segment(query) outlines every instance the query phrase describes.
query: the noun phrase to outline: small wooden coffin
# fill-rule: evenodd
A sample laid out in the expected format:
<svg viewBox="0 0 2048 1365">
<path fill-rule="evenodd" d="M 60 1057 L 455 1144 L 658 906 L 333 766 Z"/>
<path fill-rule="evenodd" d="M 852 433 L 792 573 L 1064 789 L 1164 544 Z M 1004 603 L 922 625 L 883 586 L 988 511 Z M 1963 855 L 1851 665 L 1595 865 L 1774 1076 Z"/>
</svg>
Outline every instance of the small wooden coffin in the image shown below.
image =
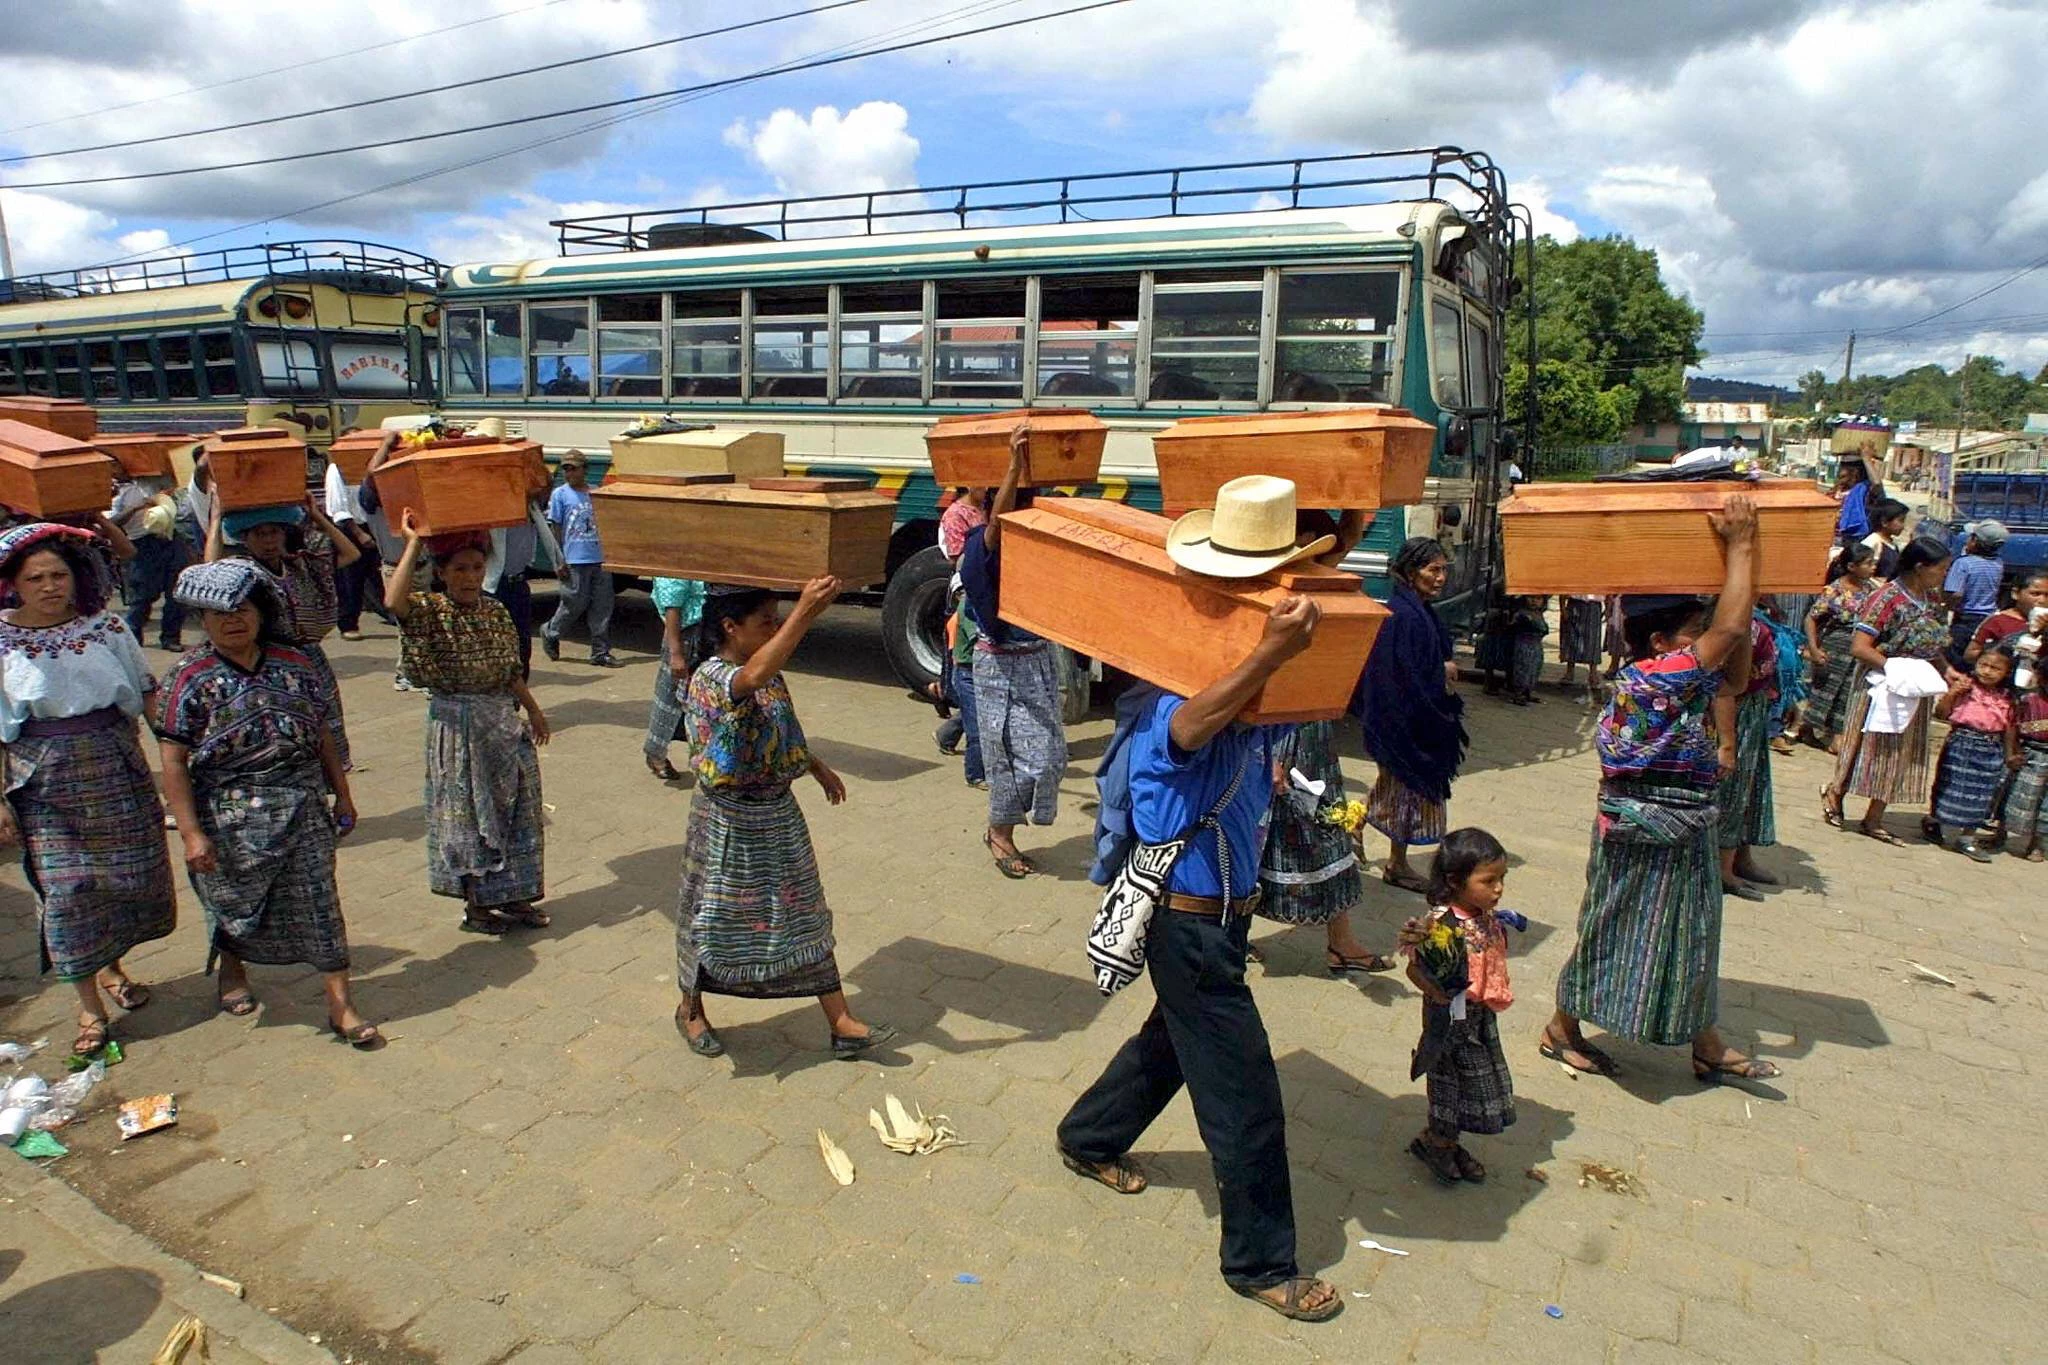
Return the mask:
<svg viewBox="0 0 2048 1365">
<path fill-rule="evenodd" d="M 308 470 L 304 443 L 280 428 L 254 427 L 222 430 L 206 441 L 203 446 L 221 510 L 229 511 L 302 504 L 307 494 Z"/>
<path fill-rule="evenodd" d="M 1163 504 L 1174 512 L 1214 506 L 1216 490 L 1233 478 L 1260 473 L 1293 480 L 1301 508 L 1369 510 L 1421 502 L 1435 438 L 1435 427 L 1400 408 L 1374 407 L 1315 412 L 1236 414 L 1180 420 L 1153 437 Z"/>
<path fill-rule="evenodd" d="M 1239 716 L 1250 723 L 1271 723 L 1334 719 L 1345 713 L 1387 610 L 1362 592 L 1358 577 L 1313 564 L 1248 580 L 1227 580 L 1192 574 L 1173 565 L 1163 549 L 1169 520 L 1118 503 L 1083 499 L 1049 499 L 1003 517 L 1002 618 L 1174 692 L 1189 697 L 1231 672 L 1258 642 L 1271 607 L 1290 594 L 1313 594 L 1323 613 L 1309 649 L 1283 666 Z"/>
<path fill-rule="evenodd" d="M 335 438 L 326 451 L 326 460 L 340 468 L 343 478 L 351 485 L 360 484 L 367 474 L 368 463 L 389 433 L 383 430 L 374 428 L 355 431 Z"/>
<path fill-rule="evenodd" d="M 97 415 L 93 407 L 78 399 L 25 396 L 0 397 L 0 420 L 19 421 L 64 435 L 75 441 L 90 442 L 97 431 Z"/>
<path fill-rule="evenodd" d="M 1759 592 L 1811 593 L 1823 586 L 1838 509 L 1834 501 L 1808 481 L 1768 478 L 1754 483 L 1581 484 L 1526 484 L 1500 506 L 1508 592 L 1515 595 L 1678 593 L 1716 593 L 1726 580 L 1723 547 L 1708 520 L 1732 492 L 1747 492 L 1757 504 L 1759 523 Z"/>
<path fill-rule="evenodd" d="M 0 419 L 0 502 L 13 510 L 43 518 L 67 517 L 80 513 L 106 512 L 112 502 L 116 461 L 92 446 L 50 430 L 16 420 Z"/>
<path fill-rule="evenodd" d="M 620 572 L 794 589 L 823 574 L 837 575 L 848 587 L 865 587 L 886 577 L 888 547 L 896 511 L 894 500 L 869 490 L 791 492 L 727 483 L 692 484 L 631 478 L 611 481 L 591 493 L 607 567 Z"/>
<path fill-rule="evenodd" d="M 174 449 L 191 443 L 191 437 L 178 433 L 98 433 L 90 439 L 90 444 L 111 457 L 133 478 L 173 478 L 175 473 L 171 456 Z"/>
<path fill-rule="evenodd" d="M 1010 437 L 1020 419 L 1027 424 L 1028 452 L 1023 484 L 1035 487 L 1073 486 L 1093 482 L 1099 473 L 1109 429 L 1098 419 L 1083 409 L 1045 408 L 941 418 L 927 432 L 926 441 L 935 481 L 942 487 L 997 487 L 1008 473 Z"/>
<path fill-rule="evenodd" d="M 611 440 L 612 463 L 608 477 L 615 480 L 646 473 L 724 473 L 741 481 L 780 476 L 784 473 L 784 443 L 781 433 L 711 427 L 640 437 L 616 437 Z"/>
<path fill-rule="evenodd" d="M 394 532 L 401 526 L 404 510 L 412 509 L 417 530 L 424 536 L 519 525 L 526 522 L 532 462 L 539 450 L 537 443 L 467 437 L 443 439 L 393 457 L 377 470 L 372 480 Z"/>
</svg>

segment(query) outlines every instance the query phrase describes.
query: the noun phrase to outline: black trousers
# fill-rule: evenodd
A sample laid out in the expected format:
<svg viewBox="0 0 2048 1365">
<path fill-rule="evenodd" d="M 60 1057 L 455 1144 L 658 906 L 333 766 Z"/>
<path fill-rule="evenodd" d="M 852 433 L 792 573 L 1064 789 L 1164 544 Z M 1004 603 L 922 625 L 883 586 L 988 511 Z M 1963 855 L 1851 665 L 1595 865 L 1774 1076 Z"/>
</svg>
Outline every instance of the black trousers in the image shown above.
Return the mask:
<svg viewBox="0 0 2048 1365">
<path fill-rule="evenodd" d="M 1123 1045 L 1096 1083 L 1080 1097 L 1057 1128 L 1060 1145 L 1081 1160 L 1103 1163 L 1124 1155 L 1185 1084 L 1204 1145 L 1211 1155 L 1221 1208 L 1221 1272 L 1231 1286 L 1264 1289 L 1299 1274 L 1281 1092 L 1268 1038 L 1244 976 L 1250 916 L 1239 914 L 1229 921 L 1160 908 L 1154 914 L 1147 938 L 1148 971 L 1158 999 L 1139 1032 Z"/>
<path fill-rule="evenodd" d="M 501 576 L 499 586 L 492 595 L 505 606 L 514 624 L 518 639 L 518 647 L 523 679 L 529 677 L 533 630 L 530 586 L 523 573 L 515 575 L 509 568 Z"/>
<path fill-rule="evenodd" d="M 359 629 L 361 612 L 366 604 L 366 594 L 376 594 L 367 601 L 374 613 L 382 610 L 382 581 L 380 570 L 381 562 L 374 538 L 367 547 L 358 545 L 359 558 L 336 571 L 338 598 L 338 625 L 340 630 L 352 632 Z"/>
</svg>

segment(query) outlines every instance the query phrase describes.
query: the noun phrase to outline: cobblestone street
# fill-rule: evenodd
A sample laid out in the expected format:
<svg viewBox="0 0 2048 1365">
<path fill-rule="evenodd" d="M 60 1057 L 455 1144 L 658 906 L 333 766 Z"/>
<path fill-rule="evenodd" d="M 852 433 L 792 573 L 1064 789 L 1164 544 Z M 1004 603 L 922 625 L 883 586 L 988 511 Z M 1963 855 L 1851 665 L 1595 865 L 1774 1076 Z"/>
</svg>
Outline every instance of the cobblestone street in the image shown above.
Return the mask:
<svg viewBox="0 0 2048 1365">
<path fill-rule="evenodd" d="M 1743 1089 L 1696 1084 L 1681 1051 L 1616 1047 L 1620 1083 L 1569 1075 L 1534 1048 L 1579 903 L 1594 782 L 1589 712 L 1554 687 L 1526 711 L 1467 692 L 1473 744 L 1451 819 L 1492 829 L 1514 858 L 1505 903 L 1534 921 L 1509 947 L 1518 1001 L 1502 1022 L 1521 1118 L 1504 1138 L 1473 1141 L 1490 1181 L 1444 1190 L 1402 1149 L 1423 1121 L 1423 1087 L 1406 1079 L 1421 1012 L 1400 973 L 1345 982 L 1324 971 L 1321 932 L 1254 928 L 1268 961 L 1251 973 L 1283 1079 L 1303 1267 L 1336 1283 L 1348 1309 L 1333 1325 L 1299 1328 L 1227 1292 L 1216 1272 L 1216 1190 L 1183 1096 L 1138 1148 L 1152 1189 L 1124 1199 L 1061 1168 L 1052 1124 L 1151 1007 L 1147 984 L 1104 1001 L 1086 971 L 1092 772 L 1109 724 L 1078 726 L 1058 824 L 1019 835 L 1048 876 L 1005 882 L 980 846 L 984 807 L 883 664 L 874 610 L 835 607 L 797 654 L 791 689 L 815 748 L 848 779 L 843 808 L 802 787 L 856 1011 L 904 1032 L 877 1062 L 834 1063 L 812 1003 L 711 1000 L 729 1056 L 695 1058 L 676 1036 L 672 906 L 688 793 L 650 778 L 639 758 L 657 633 L 644 595 L 620 602 L 626 670 L 592 670 L 577 640 L 533 676 L 556 733 L 545 754 L 551 929 L 496 941 L 457 932 L 458 906 L 425 890 L 418 697 L 392 691 L 393 632 L 330 646 L 346 697 L 362 821 L 340 857 L 360 1008 L 392 1041 L 362 1056 L 328 1036 L 313 972 L 254 969 L 263 1011 L 250 1022 L 215 1013 L 198 908 L 180 874 L 180 930 L 128 960 L 157 1001 L 115 1026 L 128 1051 L 50 1172 L 174 1255 L 247 1285 L 248 1298 L 346 1360 L 542 1364 L 671 1360 L 1106 1360 L 1975 1361 L 2038 1359 L 2048 1322 L 2048 1193 L 2037 1131 L 2044 1095 L 2040 867 L 1879 845 L 1823 826 L 1815 796 L 1827 762 L 1812 750 L 1776 760 L 1780 845 L 1762 860 L 1790 884 L 1763 904 L 1727 903 L 1721 1013 L 1731 1039 L 1779 1062 L 1784 1077 Z M 12 858 L 0 880 L 0 1036 L 70 1038 L 72 993 L 38 976 L 33 906 Z M 867 1129 L 886 1092 L 948 1118 L 968 1145 L 923 1157 L 893 1155 Z M 116 1099 L 175 1091 L 178 1127 L 123 1144 L 113 1128 Z M 1372 879 L 1357 923 L 1377 949 L 1421 903 Z M 819 1157 L 821 1127 L 855 1157 L 858 1181 L 837 1187 Z M 1346 778 L 1361 794 L 1372 775 L 1347 724 Z"/>
</svg>

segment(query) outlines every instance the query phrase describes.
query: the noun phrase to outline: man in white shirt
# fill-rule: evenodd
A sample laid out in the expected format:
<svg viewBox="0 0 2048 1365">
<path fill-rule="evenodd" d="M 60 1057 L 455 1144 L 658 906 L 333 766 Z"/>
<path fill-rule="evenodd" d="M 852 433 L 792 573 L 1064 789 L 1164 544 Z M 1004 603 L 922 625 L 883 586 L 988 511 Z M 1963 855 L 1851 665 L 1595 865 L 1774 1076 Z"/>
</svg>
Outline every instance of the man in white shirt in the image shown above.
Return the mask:
<svg viewBox="0 0 2048 1365">
<path fill-rule="evenodd" d="M 368 516 L 362 507 L 357 488 L 346 480 L 337 462 L 328 461 L 322 486 L 325 515 L 358 547 L 360 557 L 336 572 L 339 605 L 338 624 L 342 639 L 360 640 L 360 616 L 365 603 L 365 585 L 374 585 L 367 601 L 372 611 L 388 624 L 397 624 L 381 603 L 380 555 L 376 537 L 370 532 Z"/>
<path fill-rule="evenodd" d="M 179 572 L 195 559 L 194 547 L 181 542 L 177 533 L 175 498 L 168 497 L 175 485 L 171 477 L 132 478 L 123 470 L 117 476 L 113 501 L 105 516 L 132 542 L 135 555 L 120 566 L 126 622 L 139 645 L 155 602 L 161 597 L 164 608 L 159 623 L 158 648 L 181 653 L 185 609 L 176 602 L 171 591 Z"/>
</svg>

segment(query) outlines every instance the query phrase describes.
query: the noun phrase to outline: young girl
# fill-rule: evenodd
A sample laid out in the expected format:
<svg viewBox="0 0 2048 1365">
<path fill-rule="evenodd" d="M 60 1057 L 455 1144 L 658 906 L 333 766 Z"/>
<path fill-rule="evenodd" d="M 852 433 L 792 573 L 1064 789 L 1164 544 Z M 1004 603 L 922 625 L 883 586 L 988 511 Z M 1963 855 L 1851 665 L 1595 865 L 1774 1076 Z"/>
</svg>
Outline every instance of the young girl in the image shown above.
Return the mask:
<svg viewBox="0 0 2048 1365">
<path fill-rule="evenodd" d="M 1990 818 L 2006 767 L 2020 767 L 2022 760 L 2015 724 L 2015 706 L 2010 684 L 2014 657 L 2007 647 L 1995 644 L 1980 654 L 1971 677 L 1957 679 L 1935 705 L 1935 718 L 1947 720 L 1952 728 L 1938 763 L 1931 814 L 1923 823 L 1923 831 L 1931 841 L 1945 844 L 1944 827 L 1957 827 L 1955 849 L 1980 862 L 1991 862 L 1993 854 L 1972 833 Z"/>
<path fill-rule="evenodd" d="M 1407 1147 L 1444 1185 L 1485 1180 L 1485 1168 L 1458 1143 L 1459 1132 L 1498 1134 L 1515 1121 L 1512 1081 L 1500 1044 L 1496 1014 L 1513 1002 L 1506 964 L 1505 929 L 1495 912 L 1502 896 L 1507 868 L 1505 851 L 1493 836 L 1474 827 L 1448 833 L 1432 861 L 1429 915 L 1410 929 L 1408 976 L 1425 997 L 1423 1029 L 1411 1067 L 1411 1078 L 1427 1074 L 1427 1127 Z"/>
<path fill-rule="evenodd" d="M 1513 704 L 1526 706 L 1541 701 L 1534 693 L 1543 665 L 1543 640 L 1548 631 L 1545 615 L 1548 604 L 1548 597 L 1526 596 L 1517 600 L 1510 626 L 1512 641 L 1509 675 L 1508 700 Z"/>
<path fill-rule="evenodd" d="M 2040 847 L 2038 834 L 2044 795 L 2048 795 L 2048 670 L 2037 670 L 2016 706 L 2015 729 L 2020 747 L 2020 768 L 2014 775 L 2001 817 L 2010 852 L 2031 862 L 2048 861 Z"/>
</svg>

